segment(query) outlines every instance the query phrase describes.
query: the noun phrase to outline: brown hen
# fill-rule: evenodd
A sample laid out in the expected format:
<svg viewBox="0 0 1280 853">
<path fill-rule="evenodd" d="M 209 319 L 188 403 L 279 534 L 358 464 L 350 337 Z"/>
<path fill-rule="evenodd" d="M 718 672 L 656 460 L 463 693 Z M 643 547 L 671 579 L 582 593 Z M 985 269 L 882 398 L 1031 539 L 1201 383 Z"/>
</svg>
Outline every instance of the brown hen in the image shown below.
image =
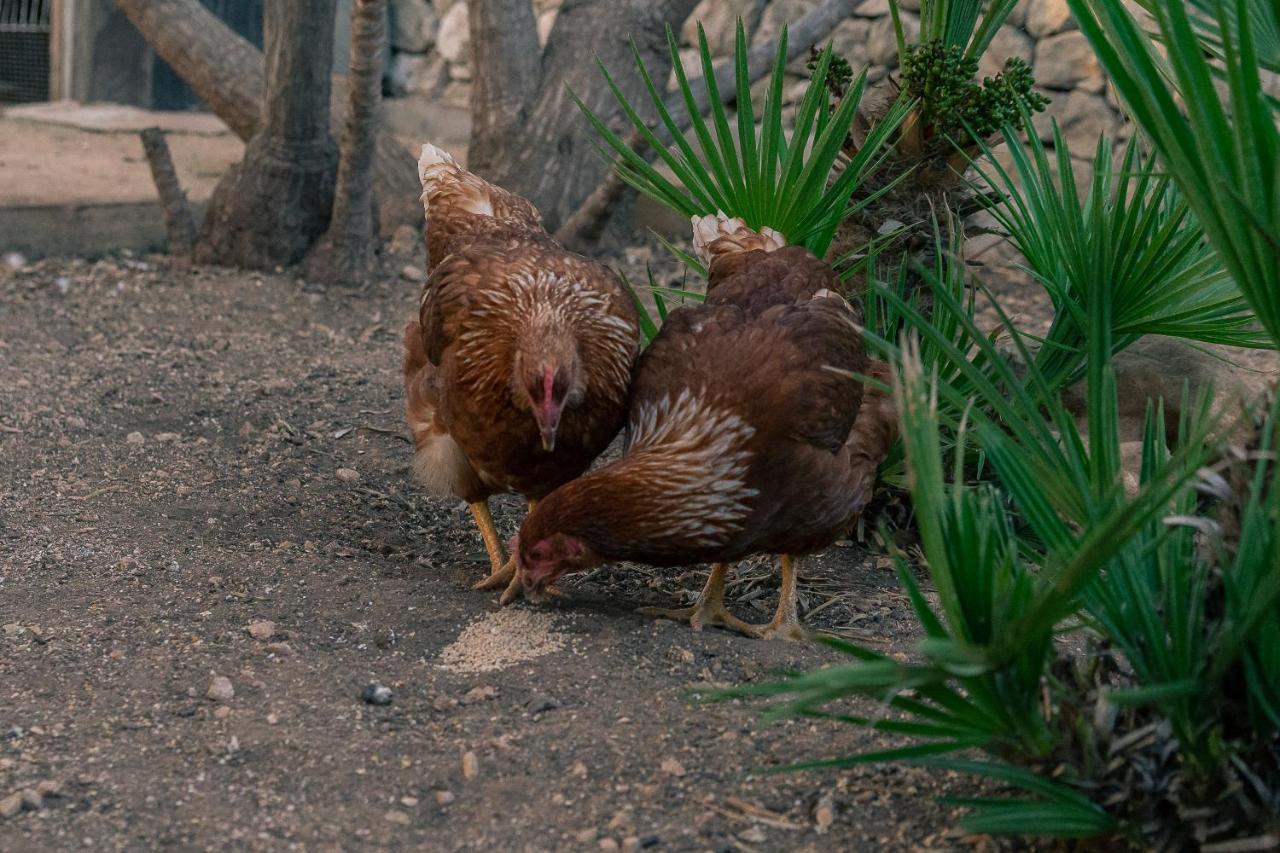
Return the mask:
<svg viewBox="0 0 1280 853">
<path fill-rule="evenodd" d="M 553 491 L 526 517 L 516 545 L 524 584 L 532 594 L 566 572 L 582 570 L 610 559 L 662 565 L 714 562 L 710 579 L 693 608 L 648 612 L 689 621 L 695 628 L 716 623 L 756 637 L 803 637 L 796 610 L 794 557 L 821 549 L 846 532 L 871 495 L 876 469 L 895 436 L 894 409 L 888 395 L 856 381 L 855 373 L 887 374 L 882 365 L 865 361 L 857 311 L 838 293 L 840 282 L 830 267 L 801 247 L 785 247 L 777 232 L 754 233 L 739 221 L 718 217 L 695 218 L 695 245 L 710 268 L 706 303 L 672 310 L 657 338 L 641 357 L 632 389 L 627 447 L 622 458 Z M 722 597 L 728 564 L 757 553 L 782 554 L 782 586 L 776 615 L 767 625 L 749 625 L 728 613 Z"/>
<path fill-rule="evenodd" d="M 505 561 L 486 498 L 495 493 L 516 492 L 532 503 L 582 473 L 617 434 L 625 418 L 628 386 L 640 339 L 635 308 L 621 281 L 608 268 L 562 248 L 545 233 L 534 205 L 464 170 L 445 152 L 424 144 L 420 164 L 430 274 L 422 294 L 419 319 L 406 325 L 404 364 L 408 421 L 415 441 L 415 477 L 437 496 L 457 496 L 469 504 L 491 561 L 491 573 L 476 588 L 504 587 L 504 604 L 520 589 L 514 561 Z"/>
</svg>

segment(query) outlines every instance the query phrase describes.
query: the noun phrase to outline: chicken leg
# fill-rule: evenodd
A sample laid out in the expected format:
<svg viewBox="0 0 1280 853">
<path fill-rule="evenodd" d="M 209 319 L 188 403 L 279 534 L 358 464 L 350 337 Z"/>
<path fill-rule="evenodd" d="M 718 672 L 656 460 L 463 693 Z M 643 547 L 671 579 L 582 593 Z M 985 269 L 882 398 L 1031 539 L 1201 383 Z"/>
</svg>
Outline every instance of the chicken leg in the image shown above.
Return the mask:
<svg viewBox="0 0 1280 853">
<path fill-rule="evenodd" d="M 510 556 L 503 563 L 497 532 L 494 526 L 486 503 L 480 503 L 487 523 L 497 549 L 489 551 L 493 566 L 491 574 L 473 585 L 473 589 L 483 590 L 504 588 L 499 600 L 501 605 L 506 605 L 515 599 L 521 592 L 522 586 L 514 555 Z M 485 527 L 477 514 L 477 523 L 481 528 L 482 535 L 485 539 L 487 549 L 489 546 L 489 535 L 485 533 Z M 528 511 L 532 512 L 537 503 L 536 499 L 528 499 Z M 558 594 L 557 590 L 550 588 L 546 591 L 553 595 Z M 477 504 L 472 504 L 473 513 Z"/>
<path fill-rule="evenodd" d="M 681 621 L 688 621 L 693 630 L 701 630 L 704 625 L 721 626 L 753 638 L 798 640 L 807 639 L 808 634 L 799 623 L 795 602 L 796 580 L 793 561 L 789 555 L 782 555 L 782 583 L 778 607 L 773 619 L 765 625 L 756 625 L 740 620 L 728 611 L 724 602 L 724 587 L 729 565 L 725 563 L 715 563 L 706 585 L 694 605 L 686 608 L 670 609 L 645 607 L 637 611 L 643 614 Z"/>
</svg>

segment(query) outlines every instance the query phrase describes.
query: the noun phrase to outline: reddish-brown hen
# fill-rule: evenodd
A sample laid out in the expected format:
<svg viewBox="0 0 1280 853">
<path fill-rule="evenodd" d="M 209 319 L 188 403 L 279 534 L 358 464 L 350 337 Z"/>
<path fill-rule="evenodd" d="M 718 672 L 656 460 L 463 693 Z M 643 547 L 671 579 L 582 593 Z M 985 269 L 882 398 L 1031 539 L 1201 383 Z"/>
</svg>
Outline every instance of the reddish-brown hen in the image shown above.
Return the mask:
<svg viewBox="0 0 1280 853">
<path fill-rule="evenodd" d="M 814 552 L 841 536 L 870 498 L 877 466 L 894 438 L 894 412 L 890 398 L 854 379 L 852 374 L 884 371 L 865 360 L 856 310 L 839 294 L 839 282 L 831 268 L 801 247 L 785 247 L 776 232 L 756 233 L 723 216 L 695 219 L 695 246 L 710 263 L 706 303 L 672 310 L 661 332 L 640 359 L 632 389 L 627 448 L 622 458 L 563 486 L 543 499 L 525 520 L 516 543 L 523 582 L 532 594 L 564 573 L 584 569 L 611 559 L 662 565 L 714 562 L 709 582 L 694 607 L 656 614 L 689 620 L 694 627 L 717 623 L 756 637 L 803 636 L 796 613 L 793 556 Z M 728 564 L 757 553 L 782 554 L 783 579 L 777 614 L 766 626 L 749 625 L 727 613 L 722 597 Z"/>
<path fill-rule="evenodd" d="M 520 590 L 514 561 L 506 562 L 486 501 L 491 494 L 515 491 L 532 503 L 583 472 L 619 431 L 625 418 L 628 386 L 638 347 L 638 325 L 634 305 L 620 280 L 606 267 L 561 248 L 542 229 L 538 213 L 530 203 L 462 169 L 447 153 L 425 144 L 420 162 L 430 273 L 422 294 L 419 319 L 406 325 L 404 362 L 408 420 L 415 442 L 415 476 L 434 494 L 459 497 L 469 503 L 492 564 L 492 574 L 477 587 L 504 587 L 504 603 Z"/>
</svg>

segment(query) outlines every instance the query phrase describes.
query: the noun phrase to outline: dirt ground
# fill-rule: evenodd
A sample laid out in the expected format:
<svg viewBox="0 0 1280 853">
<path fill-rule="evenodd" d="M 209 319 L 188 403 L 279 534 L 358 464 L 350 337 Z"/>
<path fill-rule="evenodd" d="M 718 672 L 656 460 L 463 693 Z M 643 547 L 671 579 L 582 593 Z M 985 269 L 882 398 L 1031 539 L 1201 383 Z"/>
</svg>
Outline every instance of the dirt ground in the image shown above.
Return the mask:
<svg viewBox="0 0 1280 853">
<path fill-rule="evenodd" d="M 795 721 L 765 725 L 752 704 L 695 705 L 683 697 L 693 687 L 767 679 L 779 670 L 816 667 L 837 658 L 821 646 L 761 642 L 642 617 L 633 608 L 694 595 L 706 568 L 663 572 L 616 565 L 568 585 L 565 600 L 500 611 L 494 595 L 468 589 L 485 568 L 482 546 L 464 506 L 428 499 L 412 484 L 401 412 L 399 328 L 415 308 L 419 285 L 390 274 L 360 293 L 325 292 L 289 276 L 174 269 L 162 258 L 45 262 L 0 279 L 0 800 L 46 783 L 14 817 L 0 817 L 0 850 L 132 849 L 733 850 L 895 850 L 955 847 L 954 810 L 934 802 L 948 779 L 929 771 L 892 766 L 769 775 L 764 768 L 889 745 L 851 727 Z M 893 573 L 858 544 L 845 544 L 802 570 L 808 622 L 905 654 L 915 640 Z M 741 616 L 764 621 L 775 602 L 776 578 L 758 563 L 741 570 L 730 603 Z M 514 532 L 521 505 L 511 498 L 495 502 L 501 528 Z M 390 705 L 368 704 L 361 694 L 374 681 L 392 689 Z"/>
</svg>

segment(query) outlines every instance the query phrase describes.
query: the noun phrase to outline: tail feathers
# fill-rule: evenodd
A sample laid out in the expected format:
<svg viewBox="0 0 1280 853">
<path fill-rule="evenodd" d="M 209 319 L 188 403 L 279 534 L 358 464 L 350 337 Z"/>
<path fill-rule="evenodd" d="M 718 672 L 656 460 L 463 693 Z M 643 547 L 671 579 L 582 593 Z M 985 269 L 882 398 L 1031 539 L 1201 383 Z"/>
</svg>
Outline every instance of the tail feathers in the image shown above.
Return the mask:
<svg viewBox="0 0 1280 853">
<path fill-rule="evenodd" d="M 772 252 L 784 247 L 787 243 L 782 234 L 766 226 L 758 232 L 749 228 L 741 218 L 730 218 L 720 211 L 713 215 L 692 217 L 693 239 L 696 256 L 707 265 L 715 256 L 758 250 Z"/>
<path fill-rule="evenodd" d="M 470 496 L 482 490 L 478 476 L 462 449 L 449 434 L 433 433 L 428 435 L 415 435 L 416 448 L 413 465 L 414 479 L 434 496 L 445 498 Z"/>
</svg>

